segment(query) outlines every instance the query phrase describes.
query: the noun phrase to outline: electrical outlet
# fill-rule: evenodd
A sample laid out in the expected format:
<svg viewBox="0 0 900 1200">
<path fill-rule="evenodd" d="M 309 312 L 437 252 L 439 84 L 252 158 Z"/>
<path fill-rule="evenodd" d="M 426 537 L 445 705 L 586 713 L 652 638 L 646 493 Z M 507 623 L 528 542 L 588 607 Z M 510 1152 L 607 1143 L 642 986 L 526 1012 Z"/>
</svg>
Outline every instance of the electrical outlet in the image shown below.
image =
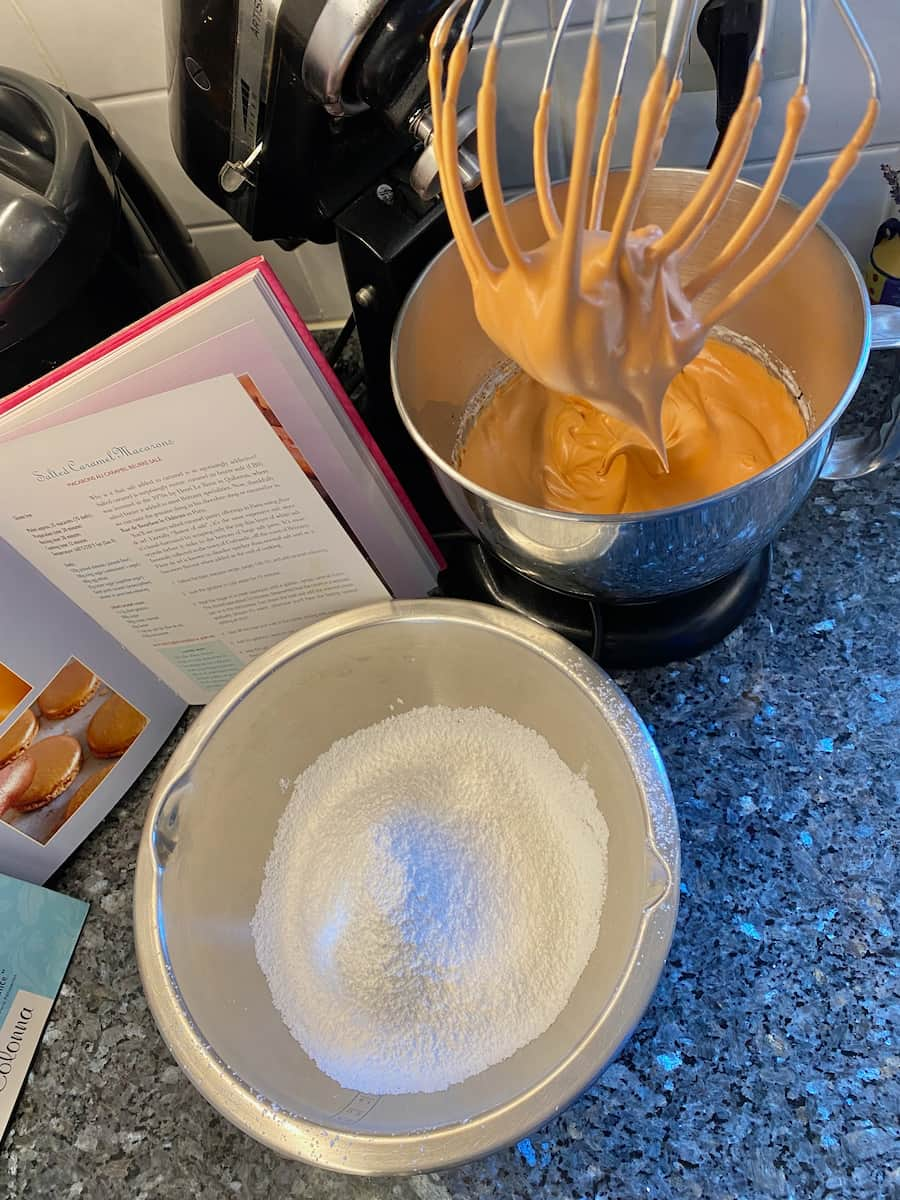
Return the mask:
<svg viewBox="0 0 900 1200">
<path fill-rule="evenodd" d="M 774 14 L 764 57 L 764 80 L 796 77 L 799 72 L 801 41 L 801 14 L 798 0 L 774 0 Z M 683 72 L 683 91 L 715 91 L 715 74 L 708 56 L 697 37 L 695 19 Z M 657 47 L 661 48 L 671 0 L 656 0 Z M 811 0 L 810 42 L 819 0 Z M 703 8 L 703 0 L 698 0 L 697 13 Z"/>
</svg>

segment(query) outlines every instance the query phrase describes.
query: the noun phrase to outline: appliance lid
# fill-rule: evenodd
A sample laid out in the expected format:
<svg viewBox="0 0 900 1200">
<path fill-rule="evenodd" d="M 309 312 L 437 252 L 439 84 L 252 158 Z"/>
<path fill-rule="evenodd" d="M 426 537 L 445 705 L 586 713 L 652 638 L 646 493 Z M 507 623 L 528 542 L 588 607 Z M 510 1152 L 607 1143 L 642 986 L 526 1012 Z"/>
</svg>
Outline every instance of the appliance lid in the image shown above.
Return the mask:
<svg viewBox="0 0 900 1200">
<path fill-rule="evenodd" d="M 95 149 L 86 126 L 68 97 L 47 82 L 5 67 L 0 70 L 0 350 L 22 339 L 62 310 L 93 274 L 112 238 L 117 218 L 117 198 L 113 178 Z"/>
</svg>

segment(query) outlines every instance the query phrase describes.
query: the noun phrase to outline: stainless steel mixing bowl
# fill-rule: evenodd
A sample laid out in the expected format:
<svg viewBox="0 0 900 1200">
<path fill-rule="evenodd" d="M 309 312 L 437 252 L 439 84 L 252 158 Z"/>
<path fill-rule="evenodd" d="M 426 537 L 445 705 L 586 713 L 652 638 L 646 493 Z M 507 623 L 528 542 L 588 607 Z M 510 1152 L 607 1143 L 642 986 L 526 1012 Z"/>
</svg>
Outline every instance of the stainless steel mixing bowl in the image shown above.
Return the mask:
<svg viewBox="0 0 900 1200">
<path fill-rule="evenodd" d="M 678 828 L 665 772 L 644 727 L 623 695 L 601 670 L 566 641 L 520 616 L 479 605 L 429 600 L 377 605 L 333 617 L 293 636 L 251 664 L 210 703 L 186 735 L 156 788 L 142 837 L 136 872 L 134 919 L 138 964 L 150 1008 L 172 1053 L 202 1094 L 231 1122 L 281 1154 L 342 1172 L 392 1174 L 432 1170 L 484 1155 L 539 1126 L 586 1088 L 630 1034 L 652 995 L 669 948 L 676 915 L 679 879 Z M 279 781 L 291 781 L 335 740 L 405 708 L 434 703 L 458 706 L 486 705 L 541 732 L 575 771 L 585 769 L 609 827 L 608 886 L 597 947 L 565 1010 L 547 1032 L 508 1060 L 439 1094 L 389 1096 L 362 1095 L 341 1088 L 313 1064 L 282 1024 L 255 958 L 250 928 L 277 822 L 289 797 Z"/>
<path fill-rule="evenodd" d="M 811 412 L 811 430 L 805 442 L 787 458 L 745 483 L 700 502 L 649 513 L 603 516 L 559 513 L 515 503 L 468 481 L 451 464 L 465 405 L 503 359 L 475 318 L 470 287 L 455 242 L 436 257 L 414 287 L 397 321 L 392 346 L 392 380 L 399 411 L 411 435 L 426 456 L 455 511 L 502 559 L 529 577 L 561 590 L 630 602 L 675 593 L 708 583 L 733 571 L 769 542 L 802 503 L 817 477 L 844 478 L 865 473 L 900 453 L 898 410 L 873 439 L 841 439 L 832 446 L 834 426 L 853 397 L 872 345 L 900 345 L 896 310 L 877 310 L 874 338 L 869 304 L 859 272 L 845 248 L 822 226 L 817 227 L 794 257 L 763 287 L 725 319 L 727 326 L 766 347 L 794 373 Z M 692 170 L 662 169 L 653 172 L 638 221 L 668 227 L 707 174 Z M 718 252 L 752 205 L 759 188 L 742 180 L 735 185 L 720 216 L 689 261 L 684 276 Z M 768 252 L 797 215 L 796 206 L 782 198 L 759 240 L 711 294 L 719 295 Z M 545 236 L 533 193 L 510 205 L 510 219 L 523 247 L 538 246 Z M 628 173 L 611 174 L 604 226 L 608 229 Z M 477 226 L 481 239 L 497 261 L 504 261 L 489 223 L 483 220 Z M 566 184 L 555 189 L 562 204 Z"/>
</svg>

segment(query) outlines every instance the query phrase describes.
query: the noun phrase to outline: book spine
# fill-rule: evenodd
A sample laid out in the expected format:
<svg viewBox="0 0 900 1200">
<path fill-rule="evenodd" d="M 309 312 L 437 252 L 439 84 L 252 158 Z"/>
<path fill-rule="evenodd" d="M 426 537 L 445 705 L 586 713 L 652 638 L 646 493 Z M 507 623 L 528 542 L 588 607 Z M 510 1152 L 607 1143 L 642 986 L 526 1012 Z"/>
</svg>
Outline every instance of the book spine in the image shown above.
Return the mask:
<svg viewBox="0 0 900 1200">
<path fill-rule="evenodd" d="M 437 545 L 406 493 L 396 475 L 384 456 L 315 340 L 303 321 L 270 265 L 263 258 L 258 268 L 271 293 L 352 422 L 357 433 L 410 519 L 440 569 L 447 565 Z"/>
</svg>

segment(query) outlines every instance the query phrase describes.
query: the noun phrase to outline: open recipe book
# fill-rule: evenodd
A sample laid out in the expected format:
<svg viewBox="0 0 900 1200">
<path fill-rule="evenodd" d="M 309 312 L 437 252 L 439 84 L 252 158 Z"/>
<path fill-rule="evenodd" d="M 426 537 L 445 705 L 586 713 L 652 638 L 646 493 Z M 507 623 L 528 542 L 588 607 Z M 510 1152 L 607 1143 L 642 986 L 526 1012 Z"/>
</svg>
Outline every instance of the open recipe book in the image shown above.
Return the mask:
<svg viewBox="0 0 900 1200">
<path fill-rule="evenodd" d="M 257 258 L 180 298 L 0 404 L 0 871 L 39 882 L 46 879 L 118 800 L 158 750 L 188 704 L 203 704 L 251 660 L 295 630 L 328 614 L 384 598 L 424 596 L 434 587 L 440 564 L 438 552 L 266 262 Z"/>
</svg>

